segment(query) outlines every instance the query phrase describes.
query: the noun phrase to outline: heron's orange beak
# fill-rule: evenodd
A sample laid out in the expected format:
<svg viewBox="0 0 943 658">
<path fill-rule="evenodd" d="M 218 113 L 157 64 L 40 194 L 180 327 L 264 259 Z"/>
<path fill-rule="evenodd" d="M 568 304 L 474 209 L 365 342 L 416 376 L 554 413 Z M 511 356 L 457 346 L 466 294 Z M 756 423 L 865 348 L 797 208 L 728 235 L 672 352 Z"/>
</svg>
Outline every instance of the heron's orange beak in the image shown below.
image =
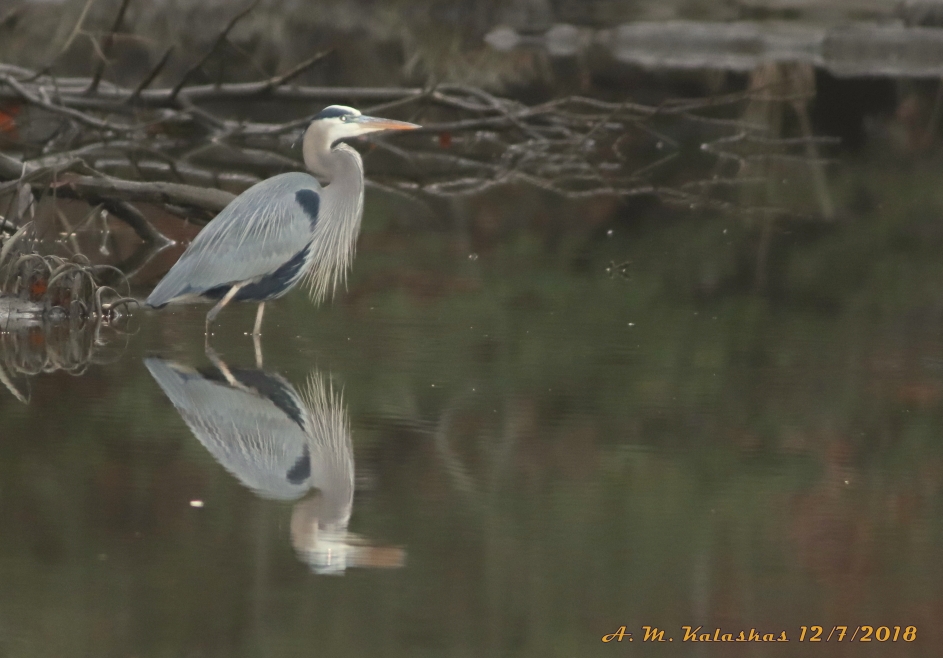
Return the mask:
<svg viewBox="0 0 943 658">
<path fill-rule="evenodd" d="M 421 128 L 421 126 L 412 123 L 361 115 L 351 122 L 358 125 L 364 133 L 385 130 L 411 130 Z"/>
</svg>

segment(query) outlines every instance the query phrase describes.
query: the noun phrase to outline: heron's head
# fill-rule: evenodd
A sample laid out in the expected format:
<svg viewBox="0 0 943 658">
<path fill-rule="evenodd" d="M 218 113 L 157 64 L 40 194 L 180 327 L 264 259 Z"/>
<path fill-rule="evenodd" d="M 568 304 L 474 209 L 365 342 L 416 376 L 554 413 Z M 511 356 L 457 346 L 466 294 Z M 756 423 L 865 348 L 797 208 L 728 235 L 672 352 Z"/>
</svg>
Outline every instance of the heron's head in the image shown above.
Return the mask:
<svg viewBox="0 0 943 658">
<path fill-rule="evenodd" d="M 411 130 L 421 127 L 417 124 L 362 115 L 360 111 L 350 107 L 338 105 L 332 105 L 325 108 L 314 117 L 307 131 L 305 138 L 311 135 L 312 141 L 317 142 L 329 148 L 341 139 L 355 137 L 378 131 L 393 130 Z"/>
</svg>

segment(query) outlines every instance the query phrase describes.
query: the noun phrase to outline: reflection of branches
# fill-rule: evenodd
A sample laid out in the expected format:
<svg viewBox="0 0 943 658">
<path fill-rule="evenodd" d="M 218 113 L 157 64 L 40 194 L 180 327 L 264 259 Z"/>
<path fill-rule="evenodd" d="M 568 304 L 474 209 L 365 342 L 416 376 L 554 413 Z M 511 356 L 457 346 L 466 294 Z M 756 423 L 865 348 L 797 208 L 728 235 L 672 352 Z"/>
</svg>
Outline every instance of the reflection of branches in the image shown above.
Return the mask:
<svg viewBox="0 0 943 658">
<path fill-rule="evenodd" d="M 89 365 L 107 363 L 111 359 L 102 357 L 102 349 L 125 333 L 99 319 L 83 322 L 41 323 L 0 333 L 0 383 L 21 402 L 28 403 L 29 397 L 28 380 L 23 379 L 43 373 L 64 371 L 77 376 L 83 374 Z M 124 350 L 127 340 L 119 349 Z"/>
<path fill-rule="evenodd" d="M 495 502 L 494 497 L 507 474 L 518 439 L 518 431 L 513 422 L 507 422 L 496 437 L 485 431 L 480 437 L 487 458 L 486 471 L 481 477 L 476 478 L 463 461 L 452 445 L 453 421 L 463 404 L 469 402 L 466 398 L 460 397 L 452 400 L 442 413 L 433 432 L 435 449 L 453 486 L 478 513 L 486 512 Z"/>
<path fill-rule="evenodd" d="M 104 336 L 109 332 L 120 332 L 117 327 L 127 306 L 135 301 L 103 283 L 108 273 L 119 275 L 110 277 L 127 285 L 127 281 L 115 268 L 91 265 L 84 256 L 78 255 L 70 259 L 36 253 L 36 239 L 31 224 L 27 224 L 6 240 L 0 252 L 0 382 L 21 402 L 28 402 L 28 389 L 16 383 L 16 377 L 63 370 L 80 375 L 90 363 L 100 362 L 100 348 L 109 341 Z"/>
<path fill-rule="evenodd" d="M 456 412 L 458 407 L 453 403 L 444 411 L 437 424 L 434 433 L 434 443 L 438 454 L 443 463 L 446 472 L 451 479 L 456 490 L 460 492 L 468 501 L 472 505 L 477 507 L 481 505 L 481 499 L 475 481 L 451 446 L 449 436 L 451 430 L 452 418 Z"/>
</svg>

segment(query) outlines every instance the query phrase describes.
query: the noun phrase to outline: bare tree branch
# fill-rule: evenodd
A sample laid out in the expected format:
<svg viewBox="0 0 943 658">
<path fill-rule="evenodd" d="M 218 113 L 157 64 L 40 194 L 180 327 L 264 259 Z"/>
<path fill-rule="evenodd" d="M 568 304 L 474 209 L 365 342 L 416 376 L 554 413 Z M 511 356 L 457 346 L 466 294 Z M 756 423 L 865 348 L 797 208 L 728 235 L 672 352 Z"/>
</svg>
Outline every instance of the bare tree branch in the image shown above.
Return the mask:
<svg viewBox="0 0 943 658">
<path fill-rule="evenodd" d="M 145 243 L 161 246 L 172 242 L 153 227 L 140 211 L 128 202 L 115 199 L 100 198 L 96 201 L 95 197 L 86 197 L 89 202 L 102 204 L 106 210 L 128 224 Z"/>
<path fill-rule="evenodd" d="M 133 90 L 102 79 L 100 63 L 92 77 L 58 77 L 0 63 L 0 99 L 16 99 L 62 118 L 53 139 L 21 144 L 24 162 L 1 154 L 0 195 L 29 183 L 38 195 L 49 193 L 102 206 L 133 228 L 144 241 L 160 244 L 163 239 L 132 203 L 150 203 L 188 220 L 206 221 L 235 198 L 229 190 L 240 191 L 263 177 L 304 168 L 296 145 L 319 102 L 372 103 L 371 112 L 394 110 L 423 125 L 419 130 L 361 141 L 371 187 L 414 200 L 477 194 L 504 185 L 529 185 L 566 198 L 651 196 L 686 207 L 808 219 L 815 217 L 751 201 L 740 193 L 753 184 L 748 168 L 759 162 L 792 167 L 819 166 L 829 158 L 809 155 L 809 146 L 824 147 L 830 142 L 808 135 L 784 138 L 743 111 L 755 99 L 803 104 L 808 95 L 779 93 L 790 89 L 756 86 L 741 92 L 706 98 L 668 100 L 651 106 L 626 99 L 607 101 L 580 96 L 559 97 L 531 106 L 466 85 L 440 84 L 428 87 L 323 87 L 290 84 L 328 54 L 322 51 L 277 75 L 253 82 L 190 85 L 190 79 L 227 40 L 230 30 L 256 6 L 254 2 L 230 19 L 210 48 L 171 89 L 150 87 L 170 58 L 169 48 Z M 249 120 L 244 108 L 262 99 L 298 103 L 296 116 L 280 123 Z M 715 163 L 715 177 L 699 181 L 688 165 L 693 160 Z M 685 139 L 675 139 L 667 121 L 686 124 Z M 117 19 L 108 45 L 121 24 Z"/>
<path fill-rule="evenodd" d="M 23 99 L 32 104 L 57 114 L 67 117 L 90 127 L 111 131 L 125 132 L 134 128 L 124 124 L 116 124 L 110 121 L 102 120 L 79 111 L 53 102 L 32 94 L 26 87 L 10 75 L 0 73 L 0 82 L 10 87 Z"/>
<path fill-rule="evenodd" d="M 174 101 L 191 76 L 204 65 L 226 39 L 229 33 L 236 25 L 241 20 L 251 12 L 257 5 L 260 0 L 253 0 L 248 6 L 234 16 L 218 36 L 211 47 L 204 56 L 190 67 L 185 73 L 181 79 L 170 92 L 170 102 Z"/>
<path fill-rule="evenodd" d="M 164 67 L 168 61 L 171 54 L 174 48 L 170 46 L 165 51 L 163 55 L 155 66 L 145 78 L 139 84 L 125 102 L 132 105 L 136 99 L 140 96 L 141 92 L 149 86 Z"/>
<path fill-rule="evenodd" d="M 98 86 L 105 69 L 108 63 L 108 58 L 114 43 L 115 34 L 120 27 L 129 4 L 131 0 L 122 0 L 120 7 L 112 27 L 101 48 L 101 59 L 94 73 L 90 84 L 86 92 L 88 94 L 94 93 Z"/>
</svg>

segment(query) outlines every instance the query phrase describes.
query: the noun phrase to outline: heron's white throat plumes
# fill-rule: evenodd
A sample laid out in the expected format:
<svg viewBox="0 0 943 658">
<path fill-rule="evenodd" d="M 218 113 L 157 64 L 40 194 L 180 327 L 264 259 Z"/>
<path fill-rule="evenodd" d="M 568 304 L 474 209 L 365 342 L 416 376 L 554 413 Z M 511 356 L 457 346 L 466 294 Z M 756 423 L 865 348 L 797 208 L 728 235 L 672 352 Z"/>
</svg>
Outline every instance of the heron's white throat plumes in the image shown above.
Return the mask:
<svg viewBox="0 0 943 658">
<path fill-rule="evenodd" d="M 303 153 L 306 166 L 331 192 L 322 196 L 323 203 L 308 255 L 308 267 L 305 278 L 313 301 L 320 302 L 344 280 L 353 259 L 362 216 L 364 192 L 363 163 L 358 153 L 348 145 L 338 142 L 343 139 L 385 130 L 408 130 L 418 128 L 416 124 L 361 115 L 357 109 L 333 104 L 321 111 L 310 124 L 304 136 Z"/>
<path fill-rule="evenodd" d="M 318 304 L 329 294 L 334 292 L 340 283 L 346 283 L 346 277 L 355 255 L 357 237 L 360 229 L 364 199 L 363 166 L 359 155 L 351 146 L 340 144 L 332 150 L 332 167 L 335 173 L 328 185 L 335 194 L 323 195 L 323 205 L 315 228 L 307 257 L 308 264 L 304 280 L 308 287 L 311 299 Z"/>
</svg>

